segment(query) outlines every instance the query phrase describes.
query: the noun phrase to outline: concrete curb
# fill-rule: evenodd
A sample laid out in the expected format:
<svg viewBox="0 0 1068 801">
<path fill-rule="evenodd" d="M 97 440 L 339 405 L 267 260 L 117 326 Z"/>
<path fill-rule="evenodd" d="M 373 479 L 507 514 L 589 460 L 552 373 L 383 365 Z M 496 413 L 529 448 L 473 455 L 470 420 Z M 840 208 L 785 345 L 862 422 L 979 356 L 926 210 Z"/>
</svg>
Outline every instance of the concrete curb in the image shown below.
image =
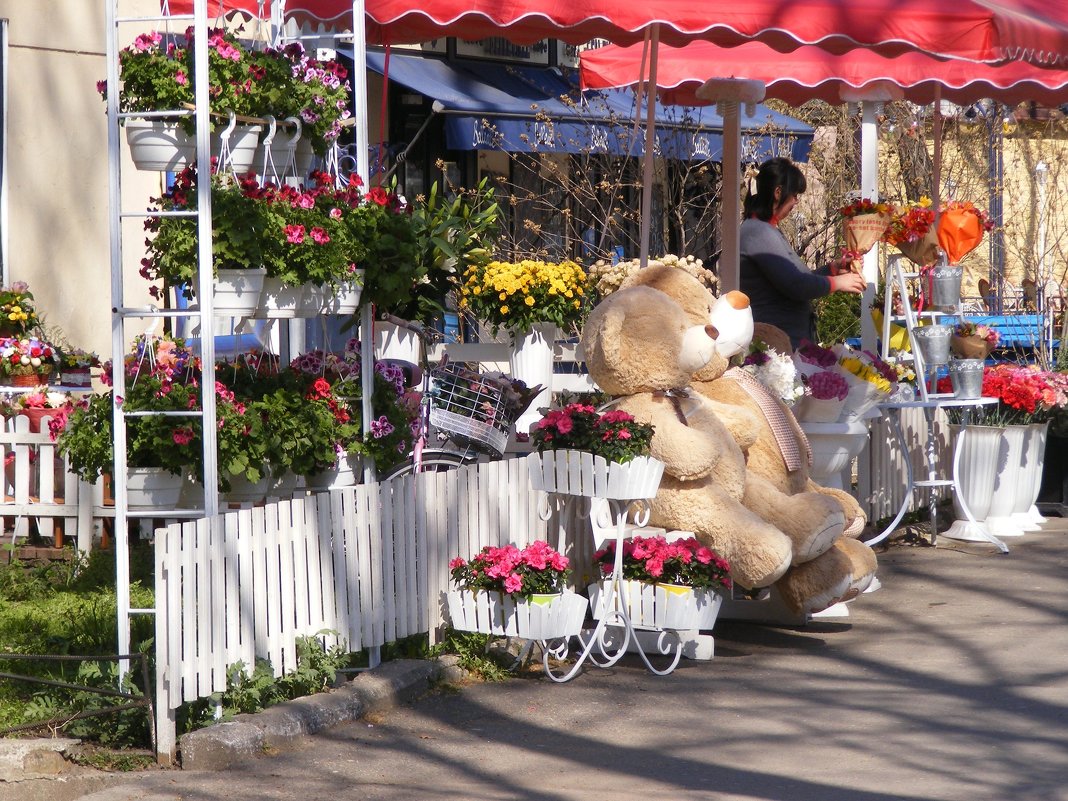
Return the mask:
<svg viewBox="0 0 1068 801">
<path fill-rule="evenodd" d="M 285 749 L 303 737 L 361 717 L 369 712 L 387 708 L 425 692 L 433 681 L 443 678 L 453 681 L 458 675 L 457 658 L 444 657 L 435 661 L 399 660 L 385 663 L 359 675 L 349 683 L 335 690 L 282 703 L 256 714 L 238 715 L 234 719 L 183 735 L 179 741 L 183 770 L 204 771 L 227 769 L 237 761 L 261 754 L 268 749 Z"/>
<path fill-rule="evenodd" d="M 183 771 L 220 771 L 251 757 L 262 756 L 267 750 L 283 750 L 294 745 L 303 737 L 343 723 L 358 719 L 370 712 L 385 709 L 423 694 L 434 681 L 456 682 L 466 675 L 458 665 L 458 657 L 449 655 L 433 660 L 399 660 L 385 663 L 359 675 L 349 683 L 330 692 L 284 702 L 259 713 L 236 716 L 233 720 L 211 726 L 182 736 L 179 741 Z M 175 794 L 146 794 L 137 781 L 143 774 L 131 774 L 127 783 L 79 797 L 84 801 L 173 801 Z"/>
</svg>

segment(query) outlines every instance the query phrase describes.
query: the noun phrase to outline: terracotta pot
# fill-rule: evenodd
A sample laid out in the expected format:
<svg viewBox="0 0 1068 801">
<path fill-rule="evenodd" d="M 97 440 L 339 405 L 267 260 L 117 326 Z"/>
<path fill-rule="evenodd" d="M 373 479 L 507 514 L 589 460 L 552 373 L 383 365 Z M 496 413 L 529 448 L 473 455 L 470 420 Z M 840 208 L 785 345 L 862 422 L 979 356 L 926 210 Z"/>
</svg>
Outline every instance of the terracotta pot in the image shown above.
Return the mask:
<svg viewBox="0 0 1068 801">
<path fill-rule="evenodd" d="M 42 408 L 24 408 L 19 410 L 18 415 L 28 418 L 30 425 L 30 432 L 35 433 L 40 433 L 42 429 L 42 421 L 44 417 L 53 417 L 58 411 L 54 409 Z"/>
</svg>

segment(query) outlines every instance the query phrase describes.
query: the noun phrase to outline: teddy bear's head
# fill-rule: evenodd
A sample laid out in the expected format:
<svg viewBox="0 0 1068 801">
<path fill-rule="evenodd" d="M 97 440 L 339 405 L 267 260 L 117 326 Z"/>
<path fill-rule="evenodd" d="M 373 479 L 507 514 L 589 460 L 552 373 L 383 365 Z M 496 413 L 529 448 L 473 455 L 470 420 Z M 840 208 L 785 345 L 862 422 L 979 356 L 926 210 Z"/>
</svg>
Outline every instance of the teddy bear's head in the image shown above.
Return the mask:
<svg viewBox="0 0 1068 801">
<path fill-rule="evenodd" d="M 692 377 L 697 381 L 712 381 L 722 375 L 729 367 L 729 358 L 747 348 L 752 338 L 753 330 L 753 319 L 748 297 L 740 292 L 732 291 L 717 300 L 699 280 L 683 270 L 668 265 L 658 265 L 645 268 L 634 273 L 624 282 L 623 288 L 634 286 L 647 286 L 661 291 L 668 295 L 682 307 L 694 325 L 702 321 L 710 322 L 717 330 L 717 353 L 710 362 Z"/>
<path fill-rule="evenodd" d="M 583 329 L 582 344 L 586 366 L 591 377 L 602 390 L 613 395 L 629 395 L 642 392 L 680 388 L 689 384 L 692 375 L 716 356 L 716 330 L 707 320 L 695 326 L 681 307 L 664 293 L 649 287 L 639 286 L 614 292 L 593 309 Z"/>
</svg>

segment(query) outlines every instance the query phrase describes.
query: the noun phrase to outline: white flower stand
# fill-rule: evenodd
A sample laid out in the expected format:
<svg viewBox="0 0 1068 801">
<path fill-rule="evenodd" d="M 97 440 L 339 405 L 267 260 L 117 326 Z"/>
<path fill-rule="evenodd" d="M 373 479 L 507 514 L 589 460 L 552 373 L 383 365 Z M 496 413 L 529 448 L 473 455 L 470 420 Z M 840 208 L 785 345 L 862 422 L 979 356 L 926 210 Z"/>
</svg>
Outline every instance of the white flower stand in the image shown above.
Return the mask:
<svg viewBox="0 0 1068 801">
<path fill-rule="evenodd" d="M 632 518 L 640 528 L 648 522 L 649 512 L 647 500 L 656 494 L 663 471 L 663 464 L 649 457 L 640 457 L 626 464 L 610 463 L 589 453 L 560 450 L 527 456 L 532 487 L 549 493 L 542 511 L 543 520 L 550 517 L 554 507 L 561 513 L 565 505 L 589 499 L 586 513 L 593 518 L 595 533 L 609 529 L 616 544 L 613 571 L 597 587 L 595 627 L 578 635 L 580 648 L 573 662 L 565 669 L 556 669 L 550 660 L 566 661 L 570 654 L 570 637 L 544 649 L 543 666 L 546 675 L 555 682 L 565 682 L 579 674 L 587 660 L 599 667 L 611 667 L 629 651 L 637 653 L 649 671 L 657 675 L 667 675 L 674 670 L 683 654 L 683 637 L 677 625 L 695 623 L 695 618 L 668 617 L 668 608 L 676 606 L 663 599 L 660 615 L 646 616 L 640 601 L 633 603 L 622 572 L 622 542 L 634 529 L 627 521 L 634 506 L 638 509 Z M 668 658 L 665 666 L 653 666 L 649 653 Z M 658 593 L 650 587 L 651 596 Z"/>
</svg>

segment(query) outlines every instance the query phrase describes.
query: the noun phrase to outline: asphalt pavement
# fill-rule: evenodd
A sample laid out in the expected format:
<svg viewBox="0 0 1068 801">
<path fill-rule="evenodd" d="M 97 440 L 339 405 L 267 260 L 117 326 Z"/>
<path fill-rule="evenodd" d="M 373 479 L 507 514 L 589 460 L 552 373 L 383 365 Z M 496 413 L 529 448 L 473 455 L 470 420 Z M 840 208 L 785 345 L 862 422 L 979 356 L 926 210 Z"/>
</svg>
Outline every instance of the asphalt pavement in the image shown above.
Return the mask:
<svg viewBox="0 0 1068 801">
<path fill-rule="evenodd" d="M 111 778 L 117 785 L 83 797 L 92 801 L 156 801 L 357 799 L 361 801 L 445 801 L 714 799 L 718 801 L 1068 801 L 1068 521 L 1053 517 L 1041 530 L 1010 541 L 1009 555 L 990 546 L 940 539 L 936 548 L 895 543 L 879 554 L 881 589 L 850 604 L 851 616 L 789 628 L 721 621 L 716 628 L 716 657 L 708 662 L 685 661 L 668 677 L 653 676 L 632 656 L 610 669 L 592 668 L 563 686 L 533 672 L 501 683 L 469 683 L 429 692 L 418 698 L 296 740 L 291 747 L 240 761 L 224 771 L 162 770 Z"/>
</svg>

